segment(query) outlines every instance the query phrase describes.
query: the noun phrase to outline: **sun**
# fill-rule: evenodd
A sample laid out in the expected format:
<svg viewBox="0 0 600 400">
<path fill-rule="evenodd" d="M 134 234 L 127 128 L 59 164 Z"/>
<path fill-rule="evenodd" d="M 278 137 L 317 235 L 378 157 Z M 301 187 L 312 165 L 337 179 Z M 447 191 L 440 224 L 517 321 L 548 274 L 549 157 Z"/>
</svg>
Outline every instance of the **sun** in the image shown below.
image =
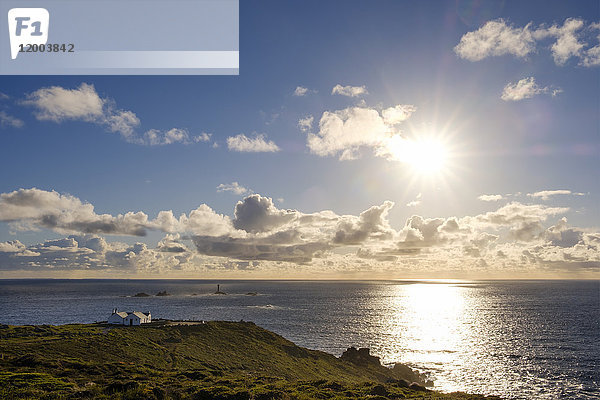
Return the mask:
<svg viewBox="0 0 600 400">
<path fill-rule="evenodd" d="M 448 152 L 444 143 L 437 138 L 431 137 L 416 139 L 410 139 L 404 138 L 399 135 L 394 135 L 386 144 L 386 150 L 392 159 L 408 164 L 416 173 L 426 175 L 432 175 L 442 173 L 447 166 Z"/>
</svg>

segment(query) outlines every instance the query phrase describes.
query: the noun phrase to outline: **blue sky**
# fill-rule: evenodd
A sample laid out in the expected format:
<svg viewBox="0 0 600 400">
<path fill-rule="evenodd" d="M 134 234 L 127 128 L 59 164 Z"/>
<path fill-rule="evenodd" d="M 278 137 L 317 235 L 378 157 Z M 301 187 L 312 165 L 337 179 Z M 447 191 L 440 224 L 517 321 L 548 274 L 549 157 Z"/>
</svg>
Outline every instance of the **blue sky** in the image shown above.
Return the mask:
<svg viewBox="0 0 600 400">
<path fill-rule="evenodd" d="M 258 2 L 240 3 L 240 76 L 149 76 L 0 77 L 2 123 L 0 157 L 0 230 L 0 275 L 115 276 L 126 275 L 292 277 L 597 277 L 599 236 L 600 78 L 598 72 L 599 3 L 595 2 L 384 2 Z M 141 211 L 152 221 L 161 210 L 172 210 L 176 218 L 204 204 L 230 221 L 216 233 L 198 226 L 158 227 L 158 223 L 136 222 L 147 234 L 141 237 L 126 229 L 113 231 L 85 226 L 102 213 L 112 216 Z M 79 210 L 63 203 L 68 195 L 94 206 L 94 213 L 77 222 Z M 240 133 L 271 151 L 234 151 Z M 252 228 L 233 213 L 237 202 L 241 201 L 238 215 L 255 210 Z M 405 114 L 393 123 L 384 118 L 384 111 L 396 107 Z M 85 246 L 91 237 L 107 243 L 102 251 Z M 25 196 L 37 196 L 37 215 L 27 208 Z M 165 238 L 181 251 L 169 253 L 157 243 Z M 235 181 L 248 191 L 216 190 Z M 461 264 L 439 266 L 439 259 L 461 259 Z M 245 250 L 226 252 L 222 243 L 234 243 Z M 70 220 L 66 225 L 46 223 L 59 215 Z M 124 113 L 133 113 L 135 120 L 123 129 Z M 360 212 L 379 206 L 369 222 Z M 306 219 L 318 216 L 323 224 L 302 225 Z M 450 234 L 446 224 L 454 217 L 458 227 Z M 386 141 L 394 135 L 401 143 L 395 148 Z M 67 244 L 45 242 L 71 236 Z M 493 201 L 481 201 L 482 194 L 499 196 Z M 312 117 L 312 124 L 301 127 L 298 122 Z M 280 256 L 297 250 L 303 257 Z M 284 232 L 296 238 L 279 242 Z M 138 241 L 147 247 L 140 251 L 133 249 Z M 257 251 L 259 244 L 277 250 Z M 336 216 L 322 217 L 325 209 Z M 337 130 L 339 121 L 350 123 Z"/>
</svg>

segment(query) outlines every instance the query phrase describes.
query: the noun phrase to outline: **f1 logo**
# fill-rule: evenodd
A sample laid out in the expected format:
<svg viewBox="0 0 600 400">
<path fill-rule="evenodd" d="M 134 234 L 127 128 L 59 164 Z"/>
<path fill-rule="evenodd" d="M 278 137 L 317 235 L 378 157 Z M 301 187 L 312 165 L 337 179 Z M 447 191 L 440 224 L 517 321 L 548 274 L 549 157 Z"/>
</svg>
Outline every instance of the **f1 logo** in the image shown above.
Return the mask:
<svg viewBox="0 0 600 400">
<path fill-rule="evenodd" d="M 36 45 L 46 44 L 48 39 L 49 17 L 49 12 L 43 8 L 13 8 L 8 11 L 8 21 L 11 50 L 11 58 L 15 60 L 22 46 L 38 44 Z"/>
</svg>

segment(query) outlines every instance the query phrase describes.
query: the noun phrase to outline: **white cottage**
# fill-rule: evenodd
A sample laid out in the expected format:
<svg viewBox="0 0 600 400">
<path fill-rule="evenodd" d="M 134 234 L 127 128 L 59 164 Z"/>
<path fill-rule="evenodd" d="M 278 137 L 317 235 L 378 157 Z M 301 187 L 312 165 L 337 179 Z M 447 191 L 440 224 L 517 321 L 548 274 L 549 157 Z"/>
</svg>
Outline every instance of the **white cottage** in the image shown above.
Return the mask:
<svg viewBox="0 0 600 400">
<path fill-rule="evenodd" d="M 143 323 L 150 323 L 151 321 L 151 316 L 149 311 L 147 314 L 138 311 L 134 311 L 134 312 L 128 314 L 124 319 L 123 324 L 126 325 L 132 326 L 133 325 L 140 325 Z"/>
<path fill-rule="evenodd" d="M 124 324 L 123 320 L 127 317 L 128 313 L 126 312 L 120 312 L 115 308 L 112 313 L 107 322 L 110 324 L 120 324 L 120 325 Z"/>
<path fill-rule="evenodd" d="M 144 323 L 151 323 L 151 312 L 143 313 L 138 311 L 130 312 L 120 312 L 115 308 L 112 313 L 107 322 L 110 324 L 128 325 L 129 326 L 140 325 Z"/>
</svg>

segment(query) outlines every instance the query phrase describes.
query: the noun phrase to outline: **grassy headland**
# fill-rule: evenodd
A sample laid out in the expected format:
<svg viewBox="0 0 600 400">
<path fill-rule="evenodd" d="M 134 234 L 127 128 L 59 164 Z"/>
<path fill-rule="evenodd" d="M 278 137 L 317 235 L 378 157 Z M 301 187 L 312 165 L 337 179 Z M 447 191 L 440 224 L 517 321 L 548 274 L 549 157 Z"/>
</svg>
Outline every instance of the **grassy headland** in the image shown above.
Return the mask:
<svg viewBox="0 0 600 400">
<path fill-rule="evenodd" d="M 341 358 L 322 352 L 302 348 L 278 335 L 247 322 L 214 322 L 202 324 L 177 325 L 160 322 L 138 327 L 112 326 L 101 324 L 80 324 L 57 326 L 0 326 L 0 399 L 59 399 L 82 398 L 105 399 L 382 399 L 404 398 L 477 400 L 485 397 L 460 393 L 442 394 L 424 389 L 422 378 L 401 364 L 392 369 L 381 366 L 377 358 L 368 356 L 365 352 L 351 351 Z"/>
</svg>

